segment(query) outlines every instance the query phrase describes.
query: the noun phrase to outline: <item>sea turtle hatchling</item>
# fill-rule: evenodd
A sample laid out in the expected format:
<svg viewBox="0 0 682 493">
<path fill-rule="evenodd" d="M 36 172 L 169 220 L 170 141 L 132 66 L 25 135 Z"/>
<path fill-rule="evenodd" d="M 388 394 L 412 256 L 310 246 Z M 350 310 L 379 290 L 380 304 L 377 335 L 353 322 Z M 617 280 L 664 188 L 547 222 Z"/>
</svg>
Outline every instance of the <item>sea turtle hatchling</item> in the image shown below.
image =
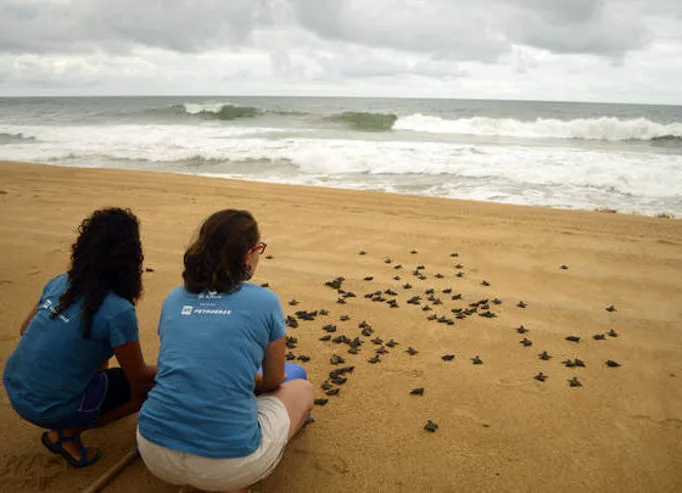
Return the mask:
<svg viewBox="0 0 682 493">
<path fill-rule="evenodd" d="M 424 425 L 424 429 L 430 432 L 435 432 L 438 428 L 438 424 L 432 421 L 433 420 L 428 420 L 426 424 Z"/>
<path fill-rule="evenodd" d="M 339 319 L 341 321 L 347 321 L 351 319 L 352 318 L 348 315 L 341 315 Z"/>
<path fill-rule="evenodd" d="M 551 359 L 551 356 L 546 352 L 548 351 L 544 351 L 538 355 L 539 359 L 547 361 L 547 360 Z"/>
<path fill-rule="evenodd" d="M 341 364 L 345 363 L 345 359 L 342 357 L 334 353 L 330 359 L 330 364 L 335 365 Z"/>
<path fill-rule="evenodd" d="M 299 355 L 297 359 L 298 360 L 302 362 L 306 362 L 310 361 L 311 358 L 309 356 L 305 355 Z"/>
<path fill-rule="evenodd" d="M 418 351 L 412 347 L 411 346 L 404 352 L 406 352 L 410 355 L 414 355 L 418 354 Z"/>
<path fill-rule="evenodd" d="M 613 312 L 617 311 L 617 310 L 614 305 L 611 305 L 607 307 L 604 309 L 608 312 Z"/>
<path fill-rule="evenodd" d="M 377 354 L 388 354 L 389 352 L 385 347 L 381 346 L 382 347 L 377 348 L 375 352 Z"/>
<path fill-rule="evenodd" d="M 326 342 L 331 340 L 331 335 L 328 334 L 328 335 L 323 336 L 318 339 L 320 341 Z"/>
<path fill-rule="evenodd" d="M 390 348 L 393 348 L 399 343 L 394 340 L 395 339 L 390 339 L 385 345 Z"/>
<path fill-rule="evenodd" d="M 475 365 L 479 365 L 483 364 L 483 362 L 479 357 L 477 354 L 473 359 L 472 357 L 472 363 Z"/>
<path fill-rule="evenodd" d="M 517 328 L 516 329 L 517 333 L 522 334 L 524 334 L 530 331 L 523 326 L 525 325 L 522 325 Z"/>
<path fill-rule="evenodd" d="M 609 367 L 618 367 L 622 366 L 617 362 L 613 360 L 608 360 L 604 363 Z"/>
<path fill-rule="evenodd" d="M 324 398 L 318 398 L 314 399 L 314 405 L 323 406 L 324 406 L 328 403 L 328 399 Z"/>
<path fill-rule="evenodd" d="M 595 334 L 594 336 L 593 334 L 593 339 L 596 340 L 605 340 L 606 337 L 605 334 Z"/>
<path fill-rule="evenodd" d="M 379 363 L 381 361 L 379 355 L 376 355 L 374 356 L 368 360 L 367 359 L 368 363 L 373 364 Z"/>
<path fill-rule="evenodd" d="M 410 391 L 410 395 L 416 395 L 423 396 L 424 394 L 424 388 L 422 387 L 417 387 L 419 388 L 415 388 Z"/>
<path fill-rule="evenodd" d="M 618 337 L 618 333 L 613 329 L 612 329 L 606 334 L 610 337 Z"/>
<path fill-rule="evenodd" d="M 525 308 L 529 305 L 522 300 L 517 303 L 517 307 L 521 308 Z"/>
<path fill-rule="evenodd" d="M 482 286 L 486 287 L 490 286 L 490 283 L 488 281 L 484 280 L 479 284 Z"/>
<path fill-rule="evenodd" d="M 579 381 L 577 377 L 573 377 L 573 378 L 568 380 L 570 386 L 573 387 L 582 387 L 582 383 Z"/>
<path fill-rule="evenodd" d="M 454 360 L 455 356 L 454 354 L 445 354 L 441 356 L 441 359 L 444 361 L 450 361 Z"/>
<path fill-rule="evenodd" d="M 522 344 L 526 347 L 528 347 L 532 346 L 532 341 L 524 337 L 520 342 Z"/>
<path fill-rule="evenodd" d="M 371 281 L 375 278 L 372 276 L 366 276 L 362 279 L 365 281 Z"/>
<path fill-rule="evenodd" d="M 567 336 L 565 339 L 568 341 L 578 343 L 580 342 L 580 338 L 579 336 L 575 336 L 571 335 L 572 336 Z"/>
<path fill-rule="evenodd" d="M 324 393 L 328 396 L 335 396 L 339 394 L 340 392 L 340 388 L 335 388 L 328 390 Z"/>
<path fill-rule="evenodd" d="M 538 374 L 534 376 L 534 379 L 539 380 L 537 381 L 543 382 L 548 378 L 547 376 L 542 373 L 544 372 L 539 372 Z"/>
</svg>

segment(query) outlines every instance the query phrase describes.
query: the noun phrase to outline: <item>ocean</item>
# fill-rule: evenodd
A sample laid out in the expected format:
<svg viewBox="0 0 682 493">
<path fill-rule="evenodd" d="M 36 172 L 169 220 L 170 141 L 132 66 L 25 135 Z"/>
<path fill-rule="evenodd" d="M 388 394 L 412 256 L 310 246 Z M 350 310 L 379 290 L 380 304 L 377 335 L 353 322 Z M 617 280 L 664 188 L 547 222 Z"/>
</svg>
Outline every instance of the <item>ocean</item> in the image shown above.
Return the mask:
<svg viewBox="0 0 682 493">
<path fill-rule="evenodd" d="M 608 208 L 629 213 L 682 216 L 682 107 L 620 104 L 434 99 L 280 97 L 84 97 L 80 98 L 0 98 L 0 160 L 39 162 L 61 166 L 96 167 L 170 172 L 259 181 L 379 191 L 572 209 Z"/>
</svg>

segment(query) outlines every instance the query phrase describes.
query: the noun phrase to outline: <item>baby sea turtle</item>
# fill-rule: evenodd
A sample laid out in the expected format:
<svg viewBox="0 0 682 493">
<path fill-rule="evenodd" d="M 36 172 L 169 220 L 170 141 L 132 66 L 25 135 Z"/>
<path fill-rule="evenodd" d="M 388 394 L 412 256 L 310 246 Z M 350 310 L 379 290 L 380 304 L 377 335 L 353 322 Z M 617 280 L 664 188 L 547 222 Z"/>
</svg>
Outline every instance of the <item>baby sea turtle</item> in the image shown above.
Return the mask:
<svg viewBox="0 0 682 493">
<path fill-rule="evenodd" d="M 260 286 L 264 288 L 268 288 L 269 287 L 269 283 L 265 282 L 264 284 L 263 282 Z"/>
<path fill-rule="evenodd" d="M 359 337 L 355 337 L 350 343 L 351 346 L 354 347 L 358 347 L 363 344 L 363 342 Z"/>
<path fill-rule="evenodd" d="M 502 304 L 502 300 L 498 299 L 499 298 L 494 298 L 492 301 L 493 304 L 497 305 Z"/>
<path fill-rule="evenodd" d="M 340 304 L 344 304 L 346 303 L 345 298 L 342 297 L 337 299 L 336 303 Z"/>
<path fill-rule="evenodd" d="M 364 320 L 359 323 L 358 324 L 358 328 L 364 329 L 367 328 L 371 328 L 371 325 L 369 324 Z"/>
<path fill-rule="evenodd" d="M 340 375 L 335 375 L 331 377 L 331 381 L 336 385 L 342 385 L 346 383 L 347 381 L 347 377 L 344 377 Z M 327 390 L 329 389 L 324 389 Z"/>
<path fill-rule="evenodd" d="M 419 305 L 421 302 L 421 298 L 418 296 L 414 296 L 406 301 L 407 304 Z"/>
<path fill-rule="evenodd" d="M 394 348 L 398 343 L 392 339 L 390 339 L 385 345 L 390 348 Z"/>
<path fill-rule="evenodd" d="M 421 274 L 417 276 L 419 280 L 425 280 L 428 278 L 424 275 L 421 275 Z"/>
<path fill-rule="evenodd" d="M 517 328 L 516 329 L 517 333 L 522 334 L 524 334 L 530 331 L 523 326 L 525 325 L 522 325 Z"/>
<path fill-rule="evenodd" d="M 541 372 L 539 372 L 534 378 L 539 381 L 542 382 L 544 382 L 548 377 Z"/>
<path fill-rule="evenodd" d="M 326 391 L 331 389 L 332 388 L 333 388 L 331 384 L 328 380 L 325 380 L 321 385 L 322 390 Z"/>
<path fill-rule="evenodd" d="M 340 289 L 345 279 L 346 278 L 340 277 L 338 277 L 330 281 L 325 282 L 325 285 L 330 287 L 334 289 Z"/>
<path fill-rule="evenodd" d="M 450 361 L 454 360 L 455 356 L 454 354 L 446 354 L 442 356 L 441 355 L 441 359 L 445 361 Z"/>
<path fill-rule="evenodd" d="M 288 304 L 292 306 L 295 306 L 299 304 L 299 301 L 295 300 L 297 299 L 293 299 L 289 301 Z"/>
<path fill-rule="evenodd" d="M 418 351 L 412 347 L 410 345 L 406 351 L 407 353 L 411 355 L 415 355 L 418 354 Z"/>
<path fill-rule="evenodd" d="M 379 357 L 379 355 L 376 355 L 374 356 L 368 360 L 367 359 L 368 363 L 373 364 L 379 363 L 381 361 Z"/>
<path fill-rule="evenodd" d="M 287 336 L 285 340 L 285 344 L 287 348 L 292 349 L 296 347 L 297 342 L 298 342 L 296 337 Z"/>
<path fill-rule="evenodd" d="M 324 393 L 328 396 L 335 396 L 339 394 L 340 392 L 340 388 L 335 388 L 328 390 Z"/>
<path fill-rule="evenodd" d="M 362 250 L 361 250 L 357 253 L 360 255 L 366 255 L 367 253 L 366 251 Z"/>
<path fill-rule="evenodd" d="M 420 388 L 415 388 L 411 390 L 410 395 L 417 395 L 422 396 L 424 393 L 424 388 L 422 387 L 418 387 Z"/>
<path fill-rule="evenodd" d="M 384 291 L 384 294 L 391 296 L 396 296 L 399 294 L 391 289 L 388 289 Z"/>
<path fill-rule="evenodd" d="M 462 300 L 462 295 L 463 294 L 459 293 L 454 295 L 450 298 L 453 300 Z"/>
<path fill-rule="evenodd" d="M 396 276 L 393 277 L 394 280 L 398 281 L 402 278 L 401 277 L 396 275 Z"/>
<path fill-rule="evenodd" d="M 455 265 L 455 269 L 459 269 L 457 270 L 463 269 L 464 265 L 460 263 L 459 263 Z"/>
<path fill-rule="evenodd" d="M 323 336 L 318 339 L 320 341 L 326 342 L 331 340 L 331 335 L 328 334 L 328 335 Z"/>
<path fill-rule="evenodd" d="M 339 319 L 341 321 L 347 321 L 351 319 L 352 318 L 348 315 L 341 315 Z"/>
<path fill-rule="evenodd" d="M 370 327 L 366 327 L 362 329 L 361 334 L 365 337 L 370 337 L 373 333 L 373 329 Z"/>
<path fill-rule="evenodd" d="M 488 310 L 478 314 L 479 316 L 487 318 L 495 318 L 497 315 L 494 313 Z"/>
<path fill-rule="evenodd" d="M 605 340 L 605 335 L 603 334 L 595 334 L 594 336 L 593 334 L 593 339 L 596 340 Z"/>
<path fill-rule="evenodd" d="M 297 359 L 296 358 L 296 356 L 290 351 L 285 354 L 285 359 L 289 361 Z"/>
<path fill-rule="evenodd" d="M 330 364 L 335 365 L 341 364 L 345 363 L 345 359 L 342 357 L 334 353 L 330 359 Z"/>
<path fill-rule="evenodd" d="M 607 331 L 607 335 L 611 337 L 618 337 L 618 336 L 617 332 L 613 329 L 611 329 L 608 333 Z"/>
<path fill-rule="evenodd" d="M 270 260 L 274 258 L 272 255 L 268 255 L 264 257 L 266 258 L 264 259 L 266 259 Z"/>
<path fill-rule="evenodd" d="M 329 314 L 328 310 L 324 309 L 320 309 L 319 311 L 319 315 L 324 316 L 330 315 Z"/>
<path fill-rule="evenodd" d="M 607 307 L 604 309 L 608 312 L 613 312 L 617 311 L 617 310 L 614 305 L 611 305 Z"/>
<path fill-rule="evenodd" d="M 617 362 L 613 360 L 608 360 L 604 363 L 609 367 L 620 367 L 621 365 Z"/>
<path fill-rule="evenodd" d="M 440 273 L 436 273 L 434 276 L 435 278 L 440 279 L 444 278 L 444 275 Z"/>
<path fill-rule="evenodd" d="M 425 268 L 425 265 L 418 265 L 416 268 L 417 271 L 422 270 L 426 269 Z"/>
<path fill-rule="evenodd" d="M 416 254 L 419 252 L 415 249 L 414 249 L 409 252 L 412 254 Z"/>
<path fill-rule="evenodd" d="M 400 264 L 396 264 L 394 267 L 394 269 L 399 270 L 397 269 L 401 269 L 404 267 Z"/>
<path fill-rule="evenodd" d="M 563 263 L 560 267 L 561 270 L 568 270 L 568 266 L 564 264 Z"/>
<path fill-rule="evenodd" d="M 375 353 L 378 354 L 387 354 L 390 352 L 382 346 L 377 349 L 376 349 Z"/>
<path fill-rule="evenodd" d="M 567 336 L 565 339 L 568 341 L 578 343 L 580 342 L 580 338 L 579 336 L 575 336 L 571 335 L 572 336 Z"/>
<path fill-rule="evenodd" d="M 423 305 L 422 310 L 423 311 L 430 311 L 433 309 L 428 305 Z"/>
<path fill-rule="evenodd" d="M 351 342 L 351 340 L 345 335 L 340 335 L 331 340 L 333 341 L 331 342 L 338 344 L 344 343 L 345 344 L 350 344 Z"/>
<path fill-rule="evenodd" d="M 424 424 L 424 429 L 430 432 L 435 432 L 438 428 L 438 424 L 430 420 L 429 419 L 425 425 Z"/>
<path fill-rule="evenodd" d="M 524 337 L 520 342 L 522 344 L 526 347 L 528 347 L 532 346 L 532 341 Z"/>
<path fill-rule="evenodd" d="M 450 294 L 452 292 L 452 288 L 446 288 L 442 290 L 442 293 L 445 294 Z"/>
<path fill-rule="evenodd" d="M 456 277 L 460 278 L 464 277 L 463 271 L 462 273 L 461 271 L 457 273 L 456 276 Z"/>
<path fill-rule="evenodd" d="M 546 352 L 548 351 L 544 351 L 538 355 L 539 359 L 547 361 L 547 360 L 551 359 L 551 356 Z"/>
<path fill-rule="evenodd" d="M 473 359 L 472 357 L 472 361 L 474 365 L 478 365 L 483 364 L 483 361 L 480 359 L 478 355 L 476 355 Z"/>
<path fill-rule="evenodd" d="M 582 367 L 582 368 L 586 367 L 586 366 L 583 360 L 576 358 L 575 357 L 574 362 L 575 366 L 578 367 Z"/>
<path fill-rule="evenodd" d="M 371 281 L 375 278 L 372 276 L 367 276 L 362 279 L 365 281 Z"/>
<path fill-rule="evenodd" d="M 486 287 L 490 286 L 490 283 L 488 281 L 484 280 L 480 283 L 481 286 L 485 286 Z"/>
<path fill-rule="evenodd" d="M 292 328 L 296 328 L 299 326 L 298 322 L 295 318 L 290 315 L 286 316 L 285 325 Z"/>
<path fill-rule="evenodd" d="M 310 361 L 311 358 L 309 356 L 305 355 L 299 355 L 297 359 L 298 360 L 302 362 L 306 362 Z"/>
<path fill-rule="evenodd" d="M 450 257 L 458 257 L 459 255 L 459 253 L 457 252 L 452 252 L 450 255 Z"/>
<path fill-rule="evenodd" d="M 326 325 L 321 329 L 328 333 L 333 333 L 337 331 L 337 329 L 336 325 L 332 324 L 328 324 Z"/>
<path fill-rule="evenodd" d="M 413 286 L 409 283 L 405 283 L 403 286 L 404 289 L 411 289 L 412 287 Z"/>
<path fill-rule="evenodd" d="M 375 344 L 375 345 L 379 345 L 383 344 L 383 340 L 381 338 L 377 337 L 373 339 L 371 339 L 371 342 Z"/>
<path fill-rule="evenodd" d="M 436 314 L 432 314 L 427 317 L 428 322 L 429 321 L 432 321 L 437 319 L 438 318 Z"/>
<path fill-rule="evenodd" d="M 517 303 L 517 307 L 522 308 L 526 308 L 528 305 L 522 300 Z"/>
<path fill-rule="evenodd" d="M 573 387 L 582 387 L 582 383 L 579 381 L 577 377 L 573 377 L 572 379 L 568 380 L 570 386 Z"/>
<path fill-rule="evenodd" d="M 432 295 L 436 292 L 435 291 L 433 288 L 429 288 L 425 290 L 424 293 L 428 295 Z"/>
<path fill-rule="evenodd" d="M 358 349 L 360 348 L 356 346 L 352 346 L 348 351 L 348 353 L 353 354 L 359 354 L 357 353 L 361 350 Z"/>
<path fill-rule="evenodd" d="M 328 399 L 324 398 L 318 398 L 314 399 L 314 405 L 323 406 L 327 404 L 328 403 Z"/>
<path fill-rule="evenodd" d="M 392 259 L 390 258 L 385 258 L 384 260 L 384 264 L 385 263 L 389 264 L 392 263 Z"/>
<path fill-rule="evenodd" d="M 568 359 L 563 361 L 562 360 L 562 365 L 563 363 L 566 367 L 571 368 L 576 366 L 572 359 Z"/>
</svg>

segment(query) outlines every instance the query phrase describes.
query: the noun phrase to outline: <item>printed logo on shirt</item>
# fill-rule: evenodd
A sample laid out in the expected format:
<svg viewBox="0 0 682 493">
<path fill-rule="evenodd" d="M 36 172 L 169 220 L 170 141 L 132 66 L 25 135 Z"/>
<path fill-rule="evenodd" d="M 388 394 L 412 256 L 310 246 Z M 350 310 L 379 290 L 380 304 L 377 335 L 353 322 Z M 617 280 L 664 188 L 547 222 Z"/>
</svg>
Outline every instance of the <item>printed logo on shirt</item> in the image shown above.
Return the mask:
<svg viewBox="0 0 682 493">
<path fill-rule="evenodd" d="M 198 295 L 199 299 L 204 299 L 215 300 L 222 299 L 222 294 L 217 292 L 217 291 L 212 290 L 208 290 L 203 292 Z"/>
<path fill-rule="evenodd" d="M 181 315 L 186 316 L 188 316 L 192 314 L 193 310 L 193 306 L 189 305 L 186 305 L 182 307 L 181 311 Z"/>
<path fill-rule="evenodd" d="M 40 308 L 50 311 L 52 314 L 56 314 L 57 310 L 52 306 L 52 301 L 48 299 L 43 304 Z M 62 314 L 59 314 L 57 318 L 58 318 L 63 322 L 68 324 L 71 320 Z"/>
<path fill-rule="evenodd" d="M 181 315 L 187 316 L 196 315 L 213 315 L 230 316 L 233 310 L 229 309 L 225 309 L 209 308 L 195 307 L 191 305 L 184 305 L 181 310 Z"/>
</svg>

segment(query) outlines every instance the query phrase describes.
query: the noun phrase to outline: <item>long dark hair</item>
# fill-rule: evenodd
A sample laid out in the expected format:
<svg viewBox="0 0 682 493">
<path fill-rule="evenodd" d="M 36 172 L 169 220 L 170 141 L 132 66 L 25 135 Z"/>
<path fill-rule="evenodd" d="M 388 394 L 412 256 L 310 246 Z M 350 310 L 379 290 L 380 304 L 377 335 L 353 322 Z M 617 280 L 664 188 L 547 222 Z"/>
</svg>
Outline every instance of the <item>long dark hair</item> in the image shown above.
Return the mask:
<svg viewBox="0 0 682 493">
<path fill-rule="evenodd" d="M 142 272 L 143 254 L 139 234 L 139 223 L 137 218 L 129 209 L 113 208 L 106 208 L 94 212 L 82 222 L 78 229 L 79 235 L 72 247 L 71 264 L 68 271 L 69 287 L 60 297 L 59 304 L 52 316 L 54 319 L 82 296 L 83 304 L 81 312 L 83 335 L 87 340 L 90 336 L 93 318 L 110 291 L 135 304 L 142 294 Z"/>
<path fill-rule="evenodd" d="M 229 209 L 216 212 L 207 218 L 202 224 L 197 236 L 184 254 L 184 265 L 183 278 L 186 289 L 194 294 L 207 290 L 222 292 L 229 292 L 237 288 L 240 282 L 248 279 L 250 275 L 244 262 L 244 258 L 247 253 L 261 238 L 256 220 L 248 211 Z"/>
</svg>

